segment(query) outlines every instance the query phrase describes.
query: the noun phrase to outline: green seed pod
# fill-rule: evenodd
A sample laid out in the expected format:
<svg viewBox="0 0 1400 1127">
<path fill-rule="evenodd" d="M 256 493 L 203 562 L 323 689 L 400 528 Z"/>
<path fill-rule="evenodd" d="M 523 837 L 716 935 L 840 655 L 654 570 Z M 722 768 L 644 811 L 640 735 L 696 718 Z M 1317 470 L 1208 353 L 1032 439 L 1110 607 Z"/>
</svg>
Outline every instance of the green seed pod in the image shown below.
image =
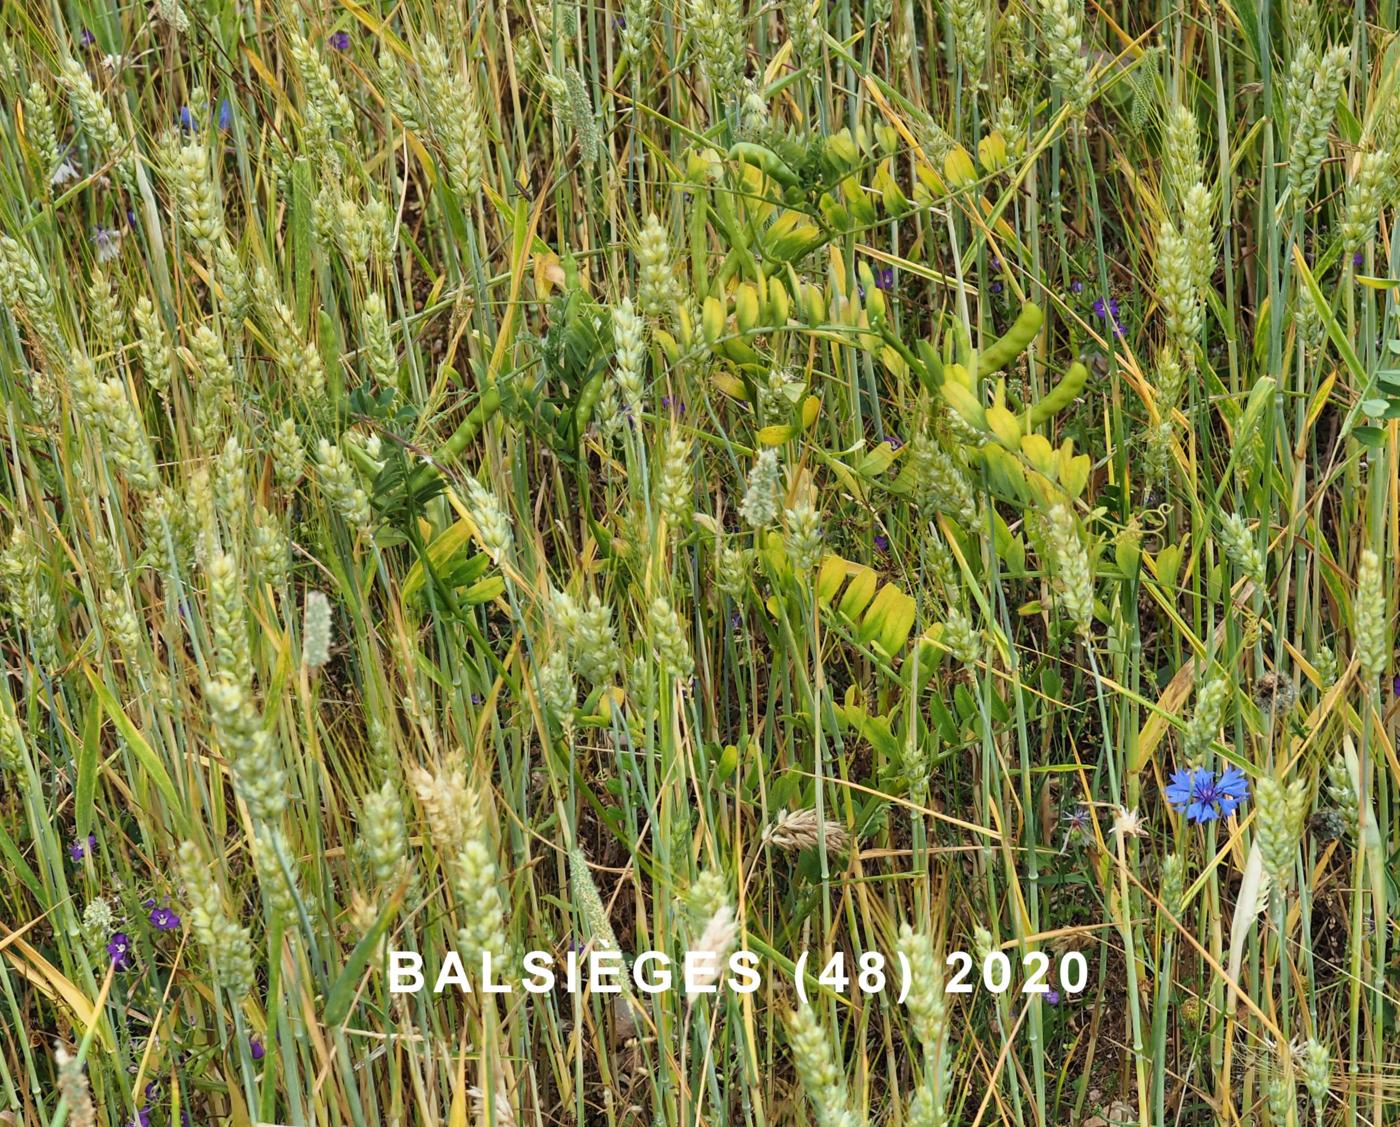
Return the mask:
<svg viewBox="0 0 1400 1127">
<path fill-rule="evenodd" d="M 1077 361 L 1072 364 L 1058 383 L 1032 405 L 1030 412 L 1030 420 L 1033 425 L 1046 421 L 1070 405 L 1082 392 L 1088 379 L 1088 368 L 1082 363 Z"/>
<path fill-rule="evenodd" d="M 980 353 L 977 366 L 978 376 L 983 377 L 998 372 L 1018 356 L 1031 344 L 1044 321 L 1044 313 L 1036 303 L 1028 301 L 1006 333 Z"/>
</svg>

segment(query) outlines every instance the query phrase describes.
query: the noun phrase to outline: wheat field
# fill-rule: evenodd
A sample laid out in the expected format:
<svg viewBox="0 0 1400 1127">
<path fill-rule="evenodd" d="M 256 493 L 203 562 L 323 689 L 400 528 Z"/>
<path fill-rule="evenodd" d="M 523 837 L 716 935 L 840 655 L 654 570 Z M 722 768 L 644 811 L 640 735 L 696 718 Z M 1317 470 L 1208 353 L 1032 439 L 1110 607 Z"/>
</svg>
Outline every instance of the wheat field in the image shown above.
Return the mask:
<svg viewBox="0 0 1400 1127">
<path fill-rule="evenodd" d="M 1400 252 L 1400 21 L 1395 0 L 596 0 L 2 2 L 0 25 L 0 1124 L 88 1125 L 1073 1127 L 1400 1124 L 1400 768 L 1394 632 L 1400 536 Z"/>
</svg>

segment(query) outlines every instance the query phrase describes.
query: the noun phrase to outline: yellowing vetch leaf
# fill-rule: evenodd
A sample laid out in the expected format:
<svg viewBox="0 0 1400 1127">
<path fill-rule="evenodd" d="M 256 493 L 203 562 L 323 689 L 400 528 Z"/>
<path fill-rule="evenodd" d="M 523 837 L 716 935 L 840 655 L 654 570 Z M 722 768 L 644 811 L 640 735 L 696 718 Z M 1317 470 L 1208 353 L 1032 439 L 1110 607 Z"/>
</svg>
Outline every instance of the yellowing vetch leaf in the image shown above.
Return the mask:
<svg viewBox="0 0 1400 1127">
<path fill-rule="evenodd" d="M 856 472 L 865 478 L 874 477 L 883 472 L 891 465 L 899 453 L 888 442 L 881 442 L 872 450 L 866 453 L 855 466 Z"/>
<path fill-rule="evenodd" d="M 889 373 L 901 380 L 908 375 L 908 365 L 902 356 L 892 347 L 887 347 L 880 350 L 878 355 L 881 362 Z"/>
<path fill-rule="evenodd" d="M 863 640 L 876 642 L 888 654 L 893 655 L 904 645 L 914 625 L 916 614 L 916 605 L 914 600 L 890 582 L 880 590 L 865 616 L 860 631 Z"/>
<path fill-rule="evenodd" d="M 844 559 L 836 555 L 828 555 L 821 564 L 815 585 L 819 602 L 829 604 L 839 590 L 847 575 L 848 565 Z"/>
<path fill-rule="evenodd" d="M 858 636 L 862 641 L 868 643 L 876 639 L 885 628 L 887 614 L 893 609 L 900 593 L 897 587 L 891 583 L 885 583 L 879 590 L 863 616 Z"/>
<path fill-rule="evenodd" d="M 869 567 L 861 566 L 854 572 L 838 607 L 839 612 L 854 621 L 868 605 L 875 593 L 878 582 L 878 574 Z"/>
<path fill-rule="evenodd" d="M 428 545 L 426 552 L 435 570 L 439 570 L 469 542 L 475 527 L 469 519 L 462 518 L 445 530 Z M 422 560 L 418 560 L 411 567 L 401 587 L 401 599 L 405 604 L 416 595 L 425 582 L 425 572 Z"/>
<path fill-rule="evenodd" d="M 742 379 L 728 372 L 718 371 L 712 377 L 713 382 L 721 392 L 739 401 L 747 401 L 747 391 Z"/>
<path fill-rule="evenodd" d="M 1071 497 L 1078 497 L 1087 483 L 1091 467 L 1091 461 L 1088 455 L 1072 456 L 1072 448 L 1066 440 L 1066 445 L 1061 447 L 1057 457 L 1058 467 L 1058 479 L 1065 490 Z"/>
<path fill-rule="evenodd" d="M 1011 450 L 1019 450 L 1022 436 L 1021 427 L 1016 415 L 1000 403 L 994 403 L 984 411 L 987 425 L 1000 443 Z"/>
<path fill-rule="evenodd" d="M 999 445 L 987 444 L 981 452 L 989 473 L 1004 492 L 1019 496 L 1026 496 L 1026 472 L 1019 461 Z"/>
<path fill-rule="evenodd" d="M 961 186 L 976 179 L 976 171 L 974 163 L 967 150 L 958 144 L 948 152 L 944 160 L 944 172 L 947 182 L 955 186 Z"/>
<path fill-rule="evenodd" d="M 757 433 L 758 442 L 766 446 L 780 446 L 794 437 L 798 433 L 796 427 L 792 424 L 776 424 L 761 428 Z"/>
<path fill-rule="evenodd" d="M 487 576 L 470 585 L 463 594 L 461 600 L 465 605 L 474 606 L 489 602 L 501 596 L 505 590 L 505 580 L 503 575 L 497 574 Z"/>
<path fill-rule="evenodd" d="M 1027 434 L 1022 438 L 1020 450 L 1023 456 L 1037 470 L 1048 477 L 1054 475 L 1055 471 L 1054 451 L 1045 437 L 1038 434 Z"/>
<path fill-rule="evenodd" d="M 820 398 L 814 395 L 807 397 L 804 401 L 801 414 L 803 429 L 808 429 L 814 425 L 820 414 L 821 404 Z"/>
<path fill-rule="evenodd" d="M 947 403 L 970 425 L 979 430 L 986 430 L 986 419 L 984 410 L 976 395 L 964 386 L 951 380 L 945 380 L 942 393 Z"/>
</svg>

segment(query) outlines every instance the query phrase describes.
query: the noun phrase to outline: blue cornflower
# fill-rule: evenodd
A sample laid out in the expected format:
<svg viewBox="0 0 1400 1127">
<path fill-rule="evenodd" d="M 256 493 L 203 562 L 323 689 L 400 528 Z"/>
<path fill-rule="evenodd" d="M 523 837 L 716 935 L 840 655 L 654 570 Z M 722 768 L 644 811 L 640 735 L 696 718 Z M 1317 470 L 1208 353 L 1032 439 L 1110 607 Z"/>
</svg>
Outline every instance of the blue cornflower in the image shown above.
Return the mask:
<svg viewBox="0 0 1400 1127">
<path fill-rule="evenodd" d="M 1207 823 L 1233 814 L 1236 808 L 1249 797 L 1249 786 L 1246 778 L 1240 769 L 1230 766 L 1217 778 L 1213 772 L 1203 768 L 1176 770 L 1164 792 L 1168 800 L 1175 809 L 1186 814 L 1189 821 Z"/>
</svg>

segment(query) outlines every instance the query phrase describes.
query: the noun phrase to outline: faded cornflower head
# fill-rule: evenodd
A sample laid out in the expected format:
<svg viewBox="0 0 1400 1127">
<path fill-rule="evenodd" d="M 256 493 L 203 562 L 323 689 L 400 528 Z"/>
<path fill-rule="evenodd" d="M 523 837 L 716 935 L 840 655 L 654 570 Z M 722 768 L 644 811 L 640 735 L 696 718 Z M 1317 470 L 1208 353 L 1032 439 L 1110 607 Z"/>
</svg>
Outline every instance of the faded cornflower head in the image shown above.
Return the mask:
<svg viewBox="0 0 1400 1127">
<path fill-rule="evenodd" d="M 847 844 L 847 836 L 840 824 L 832 820 L 820 817 L 815 809 L 806 807 L 783 812 L 768 826 L 763 835 L 764 842 L 792 852 L 814 847 L 823 842 L 827 852 L 833 854 L 844 852 Z"/>
</svg>

